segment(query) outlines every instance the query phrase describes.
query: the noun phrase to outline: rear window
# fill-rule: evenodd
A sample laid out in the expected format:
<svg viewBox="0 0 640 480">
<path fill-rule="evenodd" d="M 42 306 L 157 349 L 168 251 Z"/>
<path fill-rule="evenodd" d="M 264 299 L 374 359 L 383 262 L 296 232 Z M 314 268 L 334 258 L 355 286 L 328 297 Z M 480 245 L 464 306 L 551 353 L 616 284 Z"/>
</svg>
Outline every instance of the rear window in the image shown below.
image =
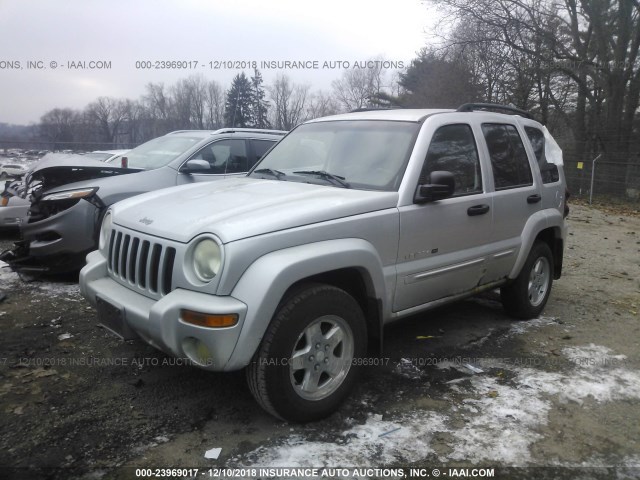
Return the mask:
<svg viewBox="0 0 640 480">
<path fill-rule="evenodd" d="M 545 154 L 545 140 L 543 132 L 539 129 L 534 127 L 525 126 L 525 130 L 534 152 L 538 163 L 543 183 L 553 183 L 559 181 L 559 175 L 557 166 L 552 163 L 548 163 Z"/>
<path fill-rule="evenodd" d="M 515 126 L 508 124 L 482 124 L 482 130 L 486 141 L 490 156 L 496 190 L 501 190 L 532 185 L 533 181 L 531 169 L 524 145 Z"/>
</svg>

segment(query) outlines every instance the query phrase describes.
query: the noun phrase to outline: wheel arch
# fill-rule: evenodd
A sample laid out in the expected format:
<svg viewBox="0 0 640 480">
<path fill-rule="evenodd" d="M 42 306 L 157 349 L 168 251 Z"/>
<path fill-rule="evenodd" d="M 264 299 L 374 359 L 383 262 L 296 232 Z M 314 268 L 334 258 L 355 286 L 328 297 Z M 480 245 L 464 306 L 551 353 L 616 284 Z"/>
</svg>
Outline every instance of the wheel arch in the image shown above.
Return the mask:
<svg viewBox="0 0 640 480">
<path fill-rule="evenodd" d="M 308 283 L 323 283 L 335 286 L 344 290 L 355 298 L 363 310 L 367 322 L 369 346 L 377 351 L 380 347 L 385 296 L 385 286 L 382 262 L 373 245 L 364 240 L 352 238 L 326 241 L 289 248 L 272 252 L 258 259 L 250 265 L 230 294 L 249 306 L 240 336 L 225 370 L 236 370 L 245 366 L 250 362 L 278 308 L 292 293 Z"/>
<path fill-rule="evenodd" d="M 549 211 L 543 210 L 533 215 L 526 224 L 521 235 L 521 247 L 514 265 L 509 275 L 509 279 L 515 279 L 520 272 L 535 242 L 541 241 L 547 244 L 552 251 L 554 264 L 554 279 L 559 279 L 562 271 L 564 244 L 566 230 L 562 216 L 560 212 L 555 210 Z"/>
<path fill-rule="evenodd" d="M 292 294 L 307 285 L 313 283 L 319 283 L 333 286 L 342 289 L 354 298 L 358 303 L 364 314 L 367 326 L 368 344 L 368 353 L 377 354 L 382 354 L 383 326 L 382 300 L 376 294 L 372 278 L 366 269 L 352 266 L 323 272 L 300 280 L 293 284 L 287 291 L 283 297 L 283 302 Z"/>
<path fill-rule="evenodd" d="M 534 243 L 540 241 L 546 243 L 549 247 L 553 256 L 553 278 L 556 280 L 560 278 L 562 270 L 564 242 L 562 237 L 560 227 L 549 227 L 539 232 L 535 238 Z"/>
</svg>

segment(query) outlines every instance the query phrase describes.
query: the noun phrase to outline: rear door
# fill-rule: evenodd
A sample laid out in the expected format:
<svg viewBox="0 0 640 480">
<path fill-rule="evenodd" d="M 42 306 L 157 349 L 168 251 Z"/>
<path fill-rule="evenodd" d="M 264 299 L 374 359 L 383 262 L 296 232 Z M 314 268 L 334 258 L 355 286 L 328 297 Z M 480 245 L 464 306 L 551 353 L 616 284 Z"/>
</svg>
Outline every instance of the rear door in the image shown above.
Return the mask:
<svg viewBox="0 0 640 480">
<path fill-rule="evenodd" d="M 490 161 L 495 192 L 493 196 L 493 227 L 490 239 L 492 246 L 486 273 L 483 283 L 503 278 L 508 275 L 520 249 L 522 234 L 527 220 L 541 208 L 541 194 L 539 182 L 532 174 L 532 159 L 528 156 L 521 133 L 515 123 L 486 122 L 481 125 L 484 142 Z"/>
</svg>

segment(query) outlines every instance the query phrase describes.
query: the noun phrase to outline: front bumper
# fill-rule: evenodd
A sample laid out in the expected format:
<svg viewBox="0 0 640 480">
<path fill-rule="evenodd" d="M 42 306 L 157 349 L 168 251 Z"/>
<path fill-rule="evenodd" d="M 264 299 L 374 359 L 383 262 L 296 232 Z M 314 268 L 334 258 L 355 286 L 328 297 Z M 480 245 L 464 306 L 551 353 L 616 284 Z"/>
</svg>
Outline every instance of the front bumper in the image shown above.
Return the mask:
<svg viewBox="0 0 640 480">
<path fill-rule="evenodd" d="M 87 255 L 87 264 L 80 273 L 80 283 L 81 293 L 92 305 L 97 306 L 97 297 L 122 311 L 126 326 L 147 343 L 162 351 L 180 358 L 187 358 L 197 366 L 212 371 L 224 371 L 227 364 L 236 346 L 247 312 L 247 305 L 230 296 L 222 297 L 177 288 L 158 300 L 150 298 L 129 289 L 108 276 L 106 259 L 98 250 Z M 237 314 L 240 318 L 235 326 L 223 328 L 206 328 L 184 323 L 180 317 L 181 309 L 213 314 Z M 195 339 L 205 345 L 209 357 L 205 363 L 193 356 L 193 343 Z"/>
<path fill-rule="evenodd" d="M 26 218 L 20 225 L 22 239 L 9 254 L 3 258 L 15 271 L 34 271 L 48 273 L 61 273 L 77 271 L 84 266 L 86 254 L 97 248 L 97 226 L 101 211 L 96 206 L 81 199 L 77 204 L 46 219 L 32 223 L 26 223 Z"/>
</svg>

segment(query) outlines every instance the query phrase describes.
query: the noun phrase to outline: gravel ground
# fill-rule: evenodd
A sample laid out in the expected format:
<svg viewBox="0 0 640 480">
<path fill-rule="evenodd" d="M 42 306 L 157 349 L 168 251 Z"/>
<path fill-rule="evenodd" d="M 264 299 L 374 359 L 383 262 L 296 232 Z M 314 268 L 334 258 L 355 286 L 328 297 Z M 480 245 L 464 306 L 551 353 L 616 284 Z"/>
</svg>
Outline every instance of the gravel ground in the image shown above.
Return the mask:
<svg viewBox="0 0 640 480">
<path fill-rule="evenodd" d="M 504 315 L 495 292 L 391 325 L 385 330 L 386 346 L 379 365 L 370 366 L 349 400 L 336 414 L 323 421 L 305 425 L 286 424 L 259 410 L 245 385 L 243 373 L 212 374 L 185 365 L 139 342 L 122 343 L 97 326 L 95 312 L 83 299 L 73 278 L 25 283 L 5 268 L 0 270 L 0 291 L 7 296 L 0 304 L 0 478 L 136 478 L 135 468 L 301 467 L 422 467 L 456 475 L 450 468 L 493 468 L 507 478 L 640 478 L 640 216 L 574 205 L 570 217 L 570 233 L 562 279 L 556 282 L 544 315 L 534 321 L 514 322 Z M 350 472 L 349 476 L 382 477 L 384 472 Z M 205 451 L 221 448 L 218 459 L 205 459 Z M 0 238 L 2 249 L 10 245 L 11 237 Z"/>
</svg>

